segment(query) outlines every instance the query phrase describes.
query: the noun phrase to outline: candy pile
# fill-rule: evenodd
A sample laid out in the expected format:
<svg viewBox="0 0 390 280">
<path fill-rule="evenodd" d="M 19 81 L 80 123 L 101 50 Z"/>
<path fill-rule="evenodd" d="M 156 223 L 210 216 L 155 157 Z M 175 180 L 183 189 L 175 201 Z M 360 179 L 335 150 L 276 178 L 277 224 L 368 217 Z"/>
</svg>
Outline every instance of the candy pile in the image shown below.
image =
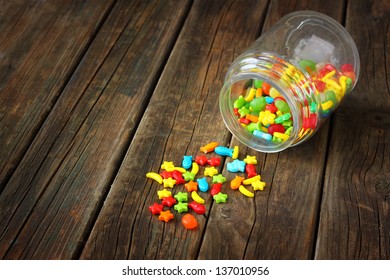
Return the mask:
<svg viewBox="0 0 390 280">
<path fill-rule="evenodd" d="M 226 183 L 226 177 L 219 173 L 217 168 L 221 163 L 221 158 L 213 156 L 207 157 L 204 155 L 197 155 L 193 161 L 193 156 L 185 155 L 180 166 L 176 166 L 171 162 L 165 160 L 161 166 L 161 173 L 150 172 L 146 174 L 146 177 L 152 179 L 164 187 L 157 192 L 159 201 L 149 207 L 150 212 L 154 215 L 159 215 L 159 220 L 166 222 L 174 219 L 174 214 L 170 211 L 171 207 L 179 213 L 188 212 L 190 208 L 195 214 L 205 214 L 206 210 L 205 201 L 201 194 L 209 192 L 217 204 L 226 202 L 228 198 L 227 194 L 222 192 L 223 183 Z M 237 173 L 246 173 L 246 177 L 237 175 L 229 184 L 232 189 L 237 189 L 243 194 L 249 197 L 254 197 L 254 192 L 250 191 L 246 186 L 252 185 L 253 191 L 263 190 L 266 184 L 261 181 L 261 176 L 257 174 L 256 167 L 257 161 L 256 157 L 247 155 L 243 160 L 238 160 L 239 152 L 238 145 L 231 149 L 220 145 L 216 142 L 212 142 L 200 148 L 200 152 L 209 153 L 213 152 L 220 156 L 229 157 L 233 160 L 227 164 L 227 171 Z M 197 227 L 198 223 L 195 217 L 191 214 L 185 214 L 182 218 L 182 223 L 185 228 L 189 229 L 193 229 Z M 185 191 L 179 191 L 174 195 L 167 189 L 172 189 L 178 185 L 184 185 Z M 199 173 L 201 165 L 203 169 L 203 176 L 196 179 L 195 178 Z M 192 201 L 188 203 L 190 195 Z M 165 206 L 169 210 L 164 210 Z M 211 182 L 211 190 L 209 187 Z"/>
<path fill-rule="evenodd" d="M 300 86 L 309 93 L 314 90 L 315 94 L 315 99 L 308 94 L 303 97 L 301 93 L 297 93 L 293 87 L 290 88 L 299 98 L 304 103 L 302 108 L 303 122 L 299 132 L 299 138 L 301 138 L 306 134 L 310 134 L 318 125 L 318 118 L 328 116 L 338 105 L 342 99 L 351 89 L 356 79 L 353 66 L 349 64 L 343 64 L 338 70 L 334 65 L 327 63 L 315 63 L 309 60 L 300 60 L 299 63 L 301 69 L 309 75 L 310 79 L 308 80 L 304 73 L 292 65 L 284 62 L 286 69 L 283 69 L 280 79 L 291 82 Z M 293 118 L 290 108 L 285 99 L 276 89 L 266 82 L 261 80 L 252 79 L 247 81 L 238 94 L 238 98 L 233 102 L 233 112 L 237 117 L 239 122 L 251 133 L 255 136 L 268 141 L 277 142 L 281 142 L 285 141 L 289 138 L 294 125 Z M 278 66 L 275 65 L 269 65 L 270 69 Z"/>
</svg>

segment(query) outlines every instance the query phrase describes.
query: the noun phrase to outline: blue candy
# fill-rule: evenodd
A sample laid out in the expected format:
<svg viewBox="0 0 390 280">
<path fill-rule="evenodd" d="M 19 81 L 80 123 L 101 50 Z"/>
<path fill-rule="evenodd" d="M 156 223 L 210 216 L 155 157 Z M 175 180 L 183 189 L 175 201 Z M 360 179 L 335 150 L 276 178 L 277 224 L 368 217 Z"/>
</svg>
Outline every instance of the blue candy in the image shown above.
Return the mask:
<svg viewBox="0 0 390 280">
<path fill-rule="evenodd" d="M 217 146 L 214 151 L 217 154 L 223 156 L 228 156 L 232 158 L 232 159 L 236 159 L 238 156 L 239 150 L 238 146 L 235 146 L 233 149 L 222 146 Z"/>
<path fill-rule="evenodd" d="M 197 179 L 198 185 L 199 190 L 203 192 L 207 192 L 209 188 L 208 182 L 207 181 L 205 177 Z"/>
<path fill-rule="evenodd" d="M 192 156 L 183 156 L 182 165 L 183 168 L 188 169 L 192 166 Z"/>
<path fill-rule="evenodd" d="M 233 162 L 229 163 L 227 163 L 227 170 L 230 172 L 244 172 L 245 170 L 246 163 L 243 161 L 236 159 Z"/>
<path fill-rule="evenodd" d="M 253 132 L 253 136 L 254 135 L 257 137 L 261 138 L 265 140 L 270 141 L 272 140 L 272 135 L 268 133 L 266 133 L 262 131 L 258 130 L 254 130 Z"/>
<path fill-rule="evenodd" d="M 274 98 L 270 97 L 271 96 L 266 96 L 265 99 L 267 104 L 272 104 L 274 102 Z"/>
</svg>

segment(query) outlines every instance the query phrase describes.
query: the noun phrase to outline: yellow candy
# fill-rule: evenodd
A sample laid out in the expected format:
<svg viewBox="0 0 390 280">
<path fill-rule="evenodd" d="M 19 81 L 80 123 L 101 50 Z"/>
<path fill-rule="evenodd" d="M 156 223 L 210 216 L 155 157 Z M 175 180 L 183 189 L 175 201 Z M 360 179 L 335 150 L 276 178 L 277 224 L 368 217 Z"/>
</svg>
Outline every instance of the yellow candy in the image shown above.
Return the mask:
<svg viewBox="0 0 390 280">
<path fill-rule="evenodd" d="M 248 197 L 254 197 L 254 193 L 251 192 L 242 185 L 240 185 L 239 190 L 242 194 Z"/>
<path fill-rule="evenodd" d="M 259 115 L 259 122 L 260 122 L 265 126 L 267 126 L 271 124 L 274 124 L 275 119 L 276 115 L 272 113 L 268 110 L 264 110 L 266 111 L 261 111 Z"/>
<path fill-rule="evenodd" d="M 264 188 L 266 184 L 266 183 L 261 181 L 257 181 L 255 182 L 254 182 L 251 184 L 253 188 L 254 191 L 261 190 L 262 192 Z"/>
<path fill-rule="evenodd" d="M 278 132 L 274 132 L 274 133 L 273 135 L 278 138 L 283 139 L 281 140 L 286 141 L 289 137 L 289 135 L 282 133 Z"/>
<path fill-rule="evenodd" d="M 251 156 L 247 155 L 245 159 L 243 161 L 247 164 L 257 164 L 257 161 L 256 156 Z"/>
<path fill-rule="evenodd" d="M 333 107 L 334 104 L 332 100 L 329 100 L 329 101 L 322 103 L 321 104 L 323 110 L 327 110 Z"/>
<path fill-rule="evenodd" d="M 325 75 L 322 79 L 323 82 L 324 80 L 324 82 L 329 79 L 333 77 L 335 75 L 336 71 L 337 70 L 334 70 L 330 72 Z"/>
<path fill-rule="evenodd" d="M 164 179 L 162 180 L 164 185 L 164 187 L 166 187 L 173 188 L 176 183 L 176 180 L 173 179 L 169 177 L 170 178 Z"/>
<path fill-rule="evenodd" d="M 342 89 L 340 85 L 335 81 L 331 79 L 329 79 L 325 81 L 326 85 L 331 89 L 333 89 L 337 91 L 341 92 Z"/>
<path fill-rule="evenodd" d="M 252 101 L 255 95 L 256 90 L 255 88 L 251 88 L 249 91 L 248 95 L 245 97 L 245 101 L 249 102 Z"/>
<path fill-rule="evenodd" d="M 242 182 L 245 185 L 249 185 L 256 181 L 257 181 L 261 180 L 261 176 L 260 175 L 256 175 L 256 176 L 246 179 Z"/>
<path fill-rule="evenodd" d="M 196 202 L 202 204 L 206 203 L 205 202 L 204 199 L 200 197 L 196 191 L 192 191 L 191 194 L 192 199 Z"/>
<path fill-rule="evenodd" d="M 272 87 L 269 92 L 269 96 L 272 96 L 270 97 L 275 98 L 281 96 L 279 92 L 274 88 Z"/>
<path fill-rule="evenodd" d="M 163 182 L 163 179 L 160 174 L 154 172 L 150 172 L 146 174 L 146 177 L 154 180 L 160 184 L 164 183 Z"/>
<path fill-rule="evenodd" d="M 167 197 L 171 196 L 171 192 L 165 189 L 162 190 L 157 192 L 159 199 L 164 199 L 162 198 Z"/>
<path fill-rule="evenodd" d="M 237 159 L 239 154 L 239 147 L 238 146 L 234 146 L 233 150 L 232 159 Z"/>
<path fill-rule="evenodd" d="M 194 174 L 195 175 L 198 173 L 199 169 L 199 165 L 195 162 L 192 163 L 192 168 L 190 173 Z"/>
<path fill-rule="evenodd" d="M 346 76 L 342 76 L 339 78 L 339 82 L 341 87 L 341 96 L 344 96 L 346 91 L 346 82 L 347 78 Z"/>
</svg>

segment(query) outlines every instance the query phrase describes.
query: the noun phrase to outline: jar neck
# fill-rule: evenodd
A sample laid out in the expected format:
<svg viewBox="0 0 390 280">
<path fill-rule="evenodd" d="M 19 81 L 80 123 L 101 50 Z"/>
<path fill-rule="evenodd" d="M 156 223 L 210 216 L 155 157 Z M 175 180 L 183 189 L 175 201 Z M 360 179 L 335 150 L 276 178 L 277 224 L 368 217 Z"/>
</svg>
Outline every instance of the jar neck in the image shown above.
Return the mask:
<svg viewBox="0 0 390 280">
<path fill-rule="evenodd" d="M 320 119 L 317 118 L 319 110 L 319 102 L 316 95 L 316 89 L 309 76 L 293 65 L 289 63 L 282 58 L 270 53 L 245 53 L 239 57 L 229 70 L 225 79 L 231 85 L 240 80 L 255 79 L 263 80 L 279 91 L 290 107 L 294 125 L 292 131 L 288 140 L 282 143 L 275 144 L 275 152 L 283 150 L 288 147 L 297 145 L 308 139 L 319 125 Z M 273 151 L 271 146 L 271 150 L 263 150 L 268 152 Z"/>
</svg>

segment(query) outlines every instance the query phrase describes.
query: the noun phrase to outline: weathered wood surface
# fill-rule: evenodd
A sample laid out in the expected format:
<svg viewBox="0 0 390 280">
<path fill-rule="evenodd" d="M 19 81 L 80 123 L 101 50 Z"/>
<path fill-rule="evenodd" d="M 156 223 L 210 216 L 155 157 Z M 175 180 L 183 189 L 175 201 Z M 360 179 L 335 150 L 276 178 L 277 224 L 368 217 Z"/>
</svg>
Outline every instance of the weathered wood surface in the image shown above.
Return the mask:
<svg viewBox="0 0 390 280">
<path fill-rule="evenodd" d="M 389 259 L 390 231 L 388 198 L 389 194 L 389 73 L 389 6 L 386 1 L 286 1 L 279 0 L 261 1 L 168 1 L 94 1 L 59 1 L 3 1 L 0 12 L 0 165 L 0 258 L 7 259 L 335 259 Z M 282 16 L 290 12 L 303 9 L 312 9 L 329 15 L 347 26 L 358 46 L 362 60 L 361 76 L 357 87 L 335 114 L 310 141 L 277 154 L 257 153 L 241 145 L 228 133 L 219 114 L 218 97 L 225 73 L 232 60 Z M 268 187 L 251 200 L 225 186 L 223 191 L 229 194 L 229 203 L 217 204 L 206 194 L 206 215 L 198 216 L 199 230 L 189 231 L 181 227 L 180 214 L 167 225 L 148 213 L 148 206 L 157 201 L 156 191 L 162 188 L 144 176 L 149 171 L 158 171 L 164 160 L 180 163 L 183 155 L 198 155 L 199 146 L 214 140 L 224 145 L 240 145 L 242 155 L 257 155 L 259 170 Z M 219 169 L 229 179 L 235 177 L 224 169 L 228 158 Z M 174 193 L 185 189 L 177 186 Z"/>
<path fill-rule="evenodd" d="M 158 2 L 150 1 L 118 1 L 87 52 L 42 128 L 5 188 L 0 198 L 1 209 L 0 214 L 0 255 L 6 258 L 72 258 L 76 257 L 97 215 L 130 139 L 138 123 L 174 40 L 188 9 L 188 1 L 181 1 L 179 5 L 172 1 Z M 176 12 L 171 12 L 174 7 Z"/>
<path fill-rule="evenodd" d="M 80 61 L 110 9 L 113 1 L 90 1 L 85 3 L 76 1 L 0 1 L 0 122 L 0 194 L 9 179 L 43 123 L 70 77 Z"/>
<path fill-rule="evenodd" d="M 335 114 L 332 130 L 324 183 L 323 199 L 317 244 L 316 259 L 390 259 L 390 115 L 390 53 L 390 1 L 349 1 L 347 6 L 346 27 L 354 39 L 360 52 L 361 62 L 361 72 L 359 81 L 356 87 Z"/>
</svg>

